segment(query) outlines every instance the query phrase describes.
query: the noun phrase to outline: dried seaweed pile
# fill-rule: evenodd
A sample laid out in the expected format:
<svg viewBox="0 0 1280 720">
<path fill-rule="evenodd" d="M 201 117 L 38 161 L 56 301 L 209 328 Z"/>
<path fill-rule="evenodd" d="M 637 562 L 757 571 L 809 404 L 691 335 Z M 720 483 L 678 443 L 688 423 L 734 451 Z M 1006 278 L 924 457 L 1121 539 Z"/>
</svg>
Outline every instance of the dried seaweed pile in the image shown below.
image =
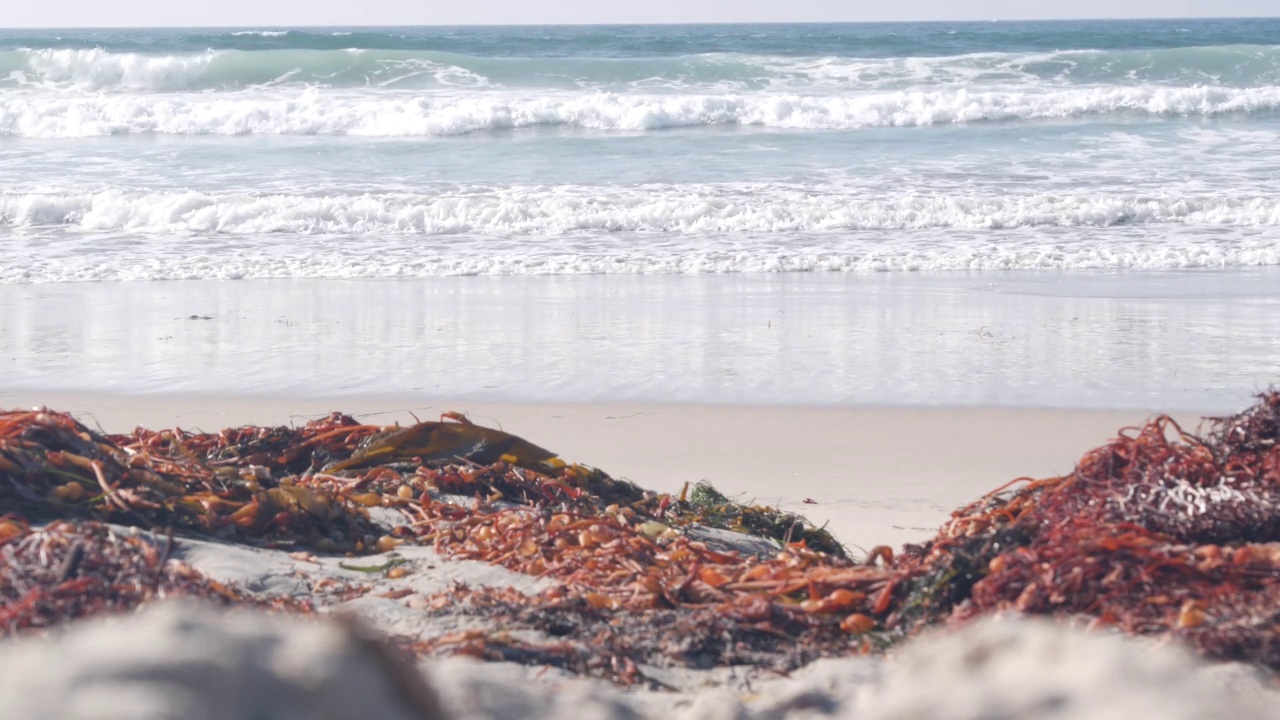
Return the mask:
<svg viewBox="0 0 1280 720">
<path fill-rule="evenodd" d="M 465 511 L 443 501 L 425 502 L 415 528 L 447 555 L 496 563 L 510 569 L 559 581 L 552 589 L 534 596 L 507 590 L 482 589 L 444 593 L 430 606 L 435 615 L 485 616 L 506 629 L 529 629 L 567 640 L 548 644 L 531 643 L 503 632 L 442 638 L 419 645 L 419 650 L 459 652 L 478 656 L 558 665 L 633 681 L 636 663 L 704 667 L 746 662 L 787 672 L 820 657 L 848 653 L 876 623 L 860 610 L 888 600 L 888 571 L 811 550 L 799 541 L 766 558 L 718 549 L 625 507 L 611 506 L 596 514 L 584 508 L 477 508 Z"/>
<path fill-rule="evenodd" d="M 551 589 L 533 596 L 507 589 L 458 588 L 429 599 L 427 612 L 437 616 L 482 617 L 500 629 L 432 639 L 415 645 L 419 652 L 442 652 L 560 667 L 631 683 L 645 680 L 639 665 L 709 667 L 743 663 L 788 672 L 816 659 L 876 647 L 874 610 L 883 614 L 892 598 L 891 571 L 885 567 L 852 561 L 836 546 L 837 553 L 811 549 L 805 539 L 766 546 L 767 553 L 751 552 L 730 533 L 717 536 L 701 524 L 711 508 L 722 519 L 757 513 L 786 520 L 768 528 L 735 527 L 761 538 L 775 538 L 778 527 L 794 536 L 829 537 L 796 518 L 770 509 L 736 505 L 705 486 L 677 496 L 643 493 L 596 472 L 570 467 L 555 478 L 499 464 L 485 467 L 420 468 L 414 476 L 428 491 L 412 509 L 416 537 L 451 557 L 484 561 L 557 582 Z M 538 640 L 518 631 L 532 631 L 555 640 Z M 869 560 L 892 558 L 886 549 Z M 474 499 L 462 505 L 460 494 Z"/>
<path fill-rule="evenodd" d="M 418 652 L 468 655 L 480 659 L 557 667 L 579 673 L 604 677 L 628 684 L 658 684 L 644 674 L 642 665 L 706 668 L 729 665 L 762 667 L 785 673 L 822 657 L 845 655 L 851 650 L 848 636 L 837 628 L 813 622 L 803 613 L 775 615 L 769 602 L 759 601 L 723 608 L 707 604 L 625 611 L 597 604 L 584 594 L 560 589 L 532 597 L 512 590 L 462 587 L 436 597 L 428 612 L 435 616 L 466 615 L 484 617 L 502 629 L 495 631 L 477 629 L 436 638 L 411 646 Z M 519 631 L 535 631 L 537 639 Z"/>
<path fill-rule="evenodd" d="M 441 603 L 435 612 L 492 614 L 508 626 L 574 637 L 578 654 L 562 642 L 545 661 L 578 662 L 578 669 L 604 672 L 640 663 L 703 665 L 736 662 L 778 637 L 791 641 L 794 654 L 759 653 L 749 662 L 787 669 L 817 656 L 878 648 L 926 626 L 1004 610 L 1085 618 L 1136 634 L 1168 634 L 1184 638 L 1208 657 L 1247 660 L 1280 669 L 1280 408 L 1280 393 L 1272 392 L 1241 415 L 1212 421 L 1203 436 L 1184 431 L 1171 418 L 1159 417 L 1085 456 L 1071 475 L 1026 483 L 1019 490 L 994 493 L 963 509 L 927 544 L 909 547 L 897 558 L 880 548 L 867 560 L 888 559 L 887 566 L 854 563 L 796 542 L 769 559 L 718 552 L 626 507 L 613 506 L 600 513 L 574 506 L 459 510 L 427 503 L 418 525 L 443 551 L 561 580 L 562 588 L 518 601 L 510 592 L 475 591 L 457 602 Z M 484 637 L 474 634 L 433 643 L 484 657 L 538 657 L 528 643 L 506 634 Z M 682 638 L 703 638 L 708 627 L 731 643 L 681 643 Z M 584 656 L 596 665 L 581 667 Z"/>
<path fill-rule="evenodd" d="M 820 657 L 877 650 L 930 624 L 958 622 L 999 610 L 1089 618 L 1134 633 L 1180 635 L 1210 657 L 1245 659 L 1280 669 L 1280 393 L 1273 391 L 1241 415 L 1214 421 L 1201 437 L 1161 416 L 1085 456 L 1071 474 L 994 493 L 959 511 L 932 541 L 897 555 L 883 547 L 854 562 L 828 534 L 793 515 L 733 502 L 705 484 L 675 495 L 651 493 L 594 469 L 562 463 L 554 454 L 512 435 L 464 422 L 429 422 L 402 429 L 368 426 L 336 414 L 299 428 L 241 428 L 214 434 L 139 430 L 128 436 L 103 436 L 53 412 L 0 414 L 0 510 L 34 518 L 83 518 L 209 534 L 242 542 L 352 553 L 389 550 L 401 543 L 428 544 L 449 557 L 487 562 L 550 581 L 542 593 L 459 587 L 415 605 L 431 616 L 460 616 L 487 621 L 483 629 L 416 642 L 420 653 L 455 653 L 561 667 L 631 683 L 643 680 L 643 665 L 713 666 L 742 663 L 788 671 Z M 70 582 L 52 559 L 0 590 L 0 613 L 18 613 L 34 587 L 46 594 Z M 167 577 L 164 563 L 141 566 L 156 588 L 218 594 L 223 591 L 194 577 Z M 404 523 L 389 531 L 372 523 L 365 509 L 374 505 L 402 510 Z M 110 584 L 122 607 L 150 596 L 135 578 L 132 594 Z M 87 534 L 93 526 L 62 523 L 60 532 Z"/>
<path fill-rule="evenodd" d="M 1186 432 L 1170 418 L 1160 417 L 1087 454 L 1069 476 L 1031 482 L 1017 491 L 993 495 L 958 512 L 934 540 L 922 547 L 910 547 L 898 564 L 897 592 L 886 624 L 904 631 L 949 618 L 960 620 L 1007 608 L 1027 613 L 1081 616 L 1137 634 L 1170 634 L 1183 638 L 1209 657 L 1251 660 L 1280 670 L 1280 392 L 1270 392 L 1244 413 L 1212 421 L 1203 436 Z"/>
<path fill-rule="evenodd" d="M 88 429 L 66 414 L 46 411 L 0 413 L 0 507 L 31 519 L 84 518 L 156 529 L 174 528 L 237 541 L 254 541 L 273 546 L 303 545 L 323 550 L 363 551 L 379 533 L 361 506 L 342 495 L 311 487 L 293 472 L 336 457 L 348 457 L 339 442 L 380 429 L 361 426 L 345 416 L 334 415 L 301 428 L 245 428 L 214 434 L 138 431 L 129 436 L 107 436 Z"/>
<path fill-rule="evenodd" d="M 0 504 L 31 519 L 78 518 L 200 534 L 273 547 L 303 546 L 330 552 L 386 551 L 404 542 L 429 543 L 450 556 L 483 560 L 561 583 L 550 596 L 487 596 L 485 589 L 449 595 L 448 610 L 496 619 L 510 612 L 511 626 L 537 630 L 547 623 L 537 609 L 560 616 L 546 628 L 615 628 L 576 651 L 624 667 L 661 660 L 703 666 L 745 659 L 786 669 L 848 647 L 841 627 L 861 632 L 872 620 L 861 616 L 848 623 L 845 611 L 883 585 L 883 571 L 854 565 L 828 535 L 790 514 L 732 503 L 708 486 L 697 486 L 689 498 L 648 492 L 592 468 L 566 465 L 553 454 L 512 435 L 462 422 L 431 422 L 400 429 L 365 426 L 337 413 L 300 428 L 237 428 L 215 433 L 137 430 L 128 436 L 95 433 L 63 413 L 0 413 Z M 767 558 L 737 552 L 723 538 L 698 540 L 716 526 L 792 543 L 765 544 Z M 386 533 L 367 517 L 367 506 L 401 508 L 407 523 Z M 424 643 L 419 650 L 475 651 L 477 637 L 465 643 Z M 558 652 L 550 645 L 524 654 L 529 660 Z M 830 555 L 807 548 L 806 539 L 832 551 Z M 840 589 L 860 583 L 864 593 Z M 44 575 L 45 589 L 59 586 Z"/>
<path fill-rule="evenodd" d="M 66 621 L 100 613 L 129 610 L 151 600 L 177 596 L 198 598 L 226 605 L 242 603 L 282 607 L 297 611 L 306 609 L 297 603 L 257 599 L 205 578 L 185 564 L 168 557 L 172 540 L 158 542 L 145 535 L 120 535 L 102 523 L 57 521 L 35 531 L 18 519 L 8 516 L 0 518 L 0 633 L 50 627 Z"/>
</svg>

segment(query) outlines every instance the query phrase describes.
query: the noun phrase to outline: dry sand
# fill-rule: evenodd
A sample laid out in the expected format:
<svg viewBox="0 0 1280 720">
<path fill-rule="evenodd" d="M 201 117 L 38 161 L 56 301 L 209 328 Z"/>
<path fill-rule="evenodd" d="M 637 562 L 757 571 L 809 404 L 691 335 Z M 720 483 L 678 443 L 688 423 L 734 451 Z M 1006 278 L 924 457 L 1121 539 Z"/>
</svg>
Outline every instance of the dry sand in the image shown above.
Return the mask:
<svg viewBox="0 0 1280 720">
<path fill-rule="evenodd" d="M 919 541 L 929 537 L 954 509 L 1017 477 L 1043 477 L 1068 472 L 1082 453 L 1107 441 L 1122 427 L 1142 422 L 1151 412 L 1009 408 L 869 407 L 827 408 L 653 404 L 507 404 L 471 402 L 410 402 L 384 397 L 332 400 L 190 396 L 123 396 L 0 391 L 0 407 L 46 406 L 76 412 L 84 422 L 112 431 L 126 431 L 137 425 L 210 430 L 245 424 L 288 424 L 340 410 L 374 423 L 414 422 L 412 412 L 425 421 L 447 410 L 465 411 L 478 423 L 497 426 L 561 454 L 566 459 L 593 465 L 652 490 L 676 492 L 687 482 L 708 481 L 727 494 L 802 513 L 854 549 Z M 1183 414 L 1179 419 L 1194 426 L 1198 416 Z"/>
</svg>

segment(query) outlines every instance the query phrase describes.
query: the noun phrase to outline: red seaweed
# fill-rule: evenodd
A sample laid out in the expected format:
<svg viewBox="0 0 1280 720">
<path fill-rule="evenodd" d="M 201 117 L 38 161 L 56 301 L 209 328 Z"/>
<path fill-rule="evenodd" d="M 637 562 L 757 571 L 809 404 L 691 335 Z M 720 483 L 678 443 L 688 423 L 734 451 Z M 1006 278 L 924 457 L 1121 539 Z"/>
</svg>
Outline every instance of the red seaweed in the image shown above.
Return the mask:
<svg viewBox="0 0 1280 720">
<path fill-rule="evenodd" d="M 1210 658 L 1243 660 L 1280 670 L 1280 391 L 1271 391 L 1239 415 L 1212 419 L 1196 433 L 1161 415 L 1086 454 L 1067 476 L 1015 481 L 961 509 L 927 542 L 894 553 L 880 546 L 857 562 L 826 534 L 793 515 L 732 502 L 707 485 L 675 496 L 648 492 L 592 468 L 568 464 L 524 439 L 465 423 L 424 423 L 408 428 L 370 426 L 336 413 L 298 428 L 235 428 L 216 433 L 135 430 L 131 435 L 102 435 L 55 411 L 0 413 L 0 513 L 0 547 L 9 563 L 0 579 L 0 617 L 10 631 L 137 605 L 173 593 L 224 601 L 290 604 L 222 586 L 173 561 L 152 541 L 113 531 L 102 521 L 172 532 L 212 535 L 236 542 L 353 554 L 387 551 L 404 542 L 430 545 L 447 557 L 487 562 L 548 581 L 542 592 L 459 587 L 414 603 L 428 616 L 465 616 L 489 623 L 466 633 L 411 642 L 419 653 L 451 653 L 561 667 L 626 683 L 649 682 L 640 666 L 671 664 L 699 667 L 746 663 L 786 672 L 818 657 L 878 651 L 931 625 L 962 623 L 998 611 L 1076 618 L 1138 634 L 1178 637 Z M 376 506 L 400 510 L 404 521 L 393 529 L 374 523 L 365 509 Z M 383 596 L 400 601 L 411 592 L 395 591 Z M 27 521 L 54 520 L 34 530 Z"/>
</svg>

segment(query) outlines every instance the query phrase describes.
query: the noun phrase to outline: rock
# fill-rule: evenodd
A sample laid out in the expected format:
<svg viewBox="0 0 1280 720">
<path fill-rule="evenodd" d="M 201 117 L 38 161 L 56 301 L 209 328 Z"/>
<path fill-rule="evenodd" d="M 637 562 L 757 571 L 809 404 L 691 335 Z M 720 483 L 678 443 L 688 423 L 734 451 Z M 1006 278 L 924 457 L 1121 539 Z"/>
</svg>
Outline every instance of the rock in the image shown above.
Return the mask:
<svg viewBox="0 0 1280 720">
<path fill-rule="evenodd" d="M 184 603 L 164 603 L 138 615 L 88 620 L 55 637 L 23 639 L 0 645 L 0 703 L 4 716 L 29 720 L 117 720 L 142 719 L 207 720 L 241 718 L 352 720 L 442 720 L 438 699 L 419 673 L 386 650 L 350 620 L 312 621 L 265 614 L 223 613 Z"/>
</svg>

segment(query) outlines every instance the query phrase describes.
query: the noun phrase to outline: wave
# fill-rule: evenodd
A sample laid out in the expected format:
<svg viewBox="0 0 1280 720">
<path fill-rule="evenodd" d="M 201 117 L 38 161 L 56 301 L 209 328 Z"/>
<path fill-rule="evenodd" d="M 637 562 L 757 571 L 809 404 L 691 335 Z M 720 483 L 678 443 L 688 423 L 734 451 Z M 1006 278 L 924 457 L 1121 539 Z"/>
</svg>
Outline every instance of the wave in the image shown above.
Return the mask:
<svg viewBox="0 0 1280 720">
<path fill-rule="evenodd" d="M 394 88 L 422 88 L 468 86 L 631 89 L 640 88 L 712 88 L 746 90 L 801 88 L 865 91 L 956 86 L 999 88 L 1053 85 L 1153 85 L 1249 87 L 1280 85 L 1280 46 L 1217 46 L 1209 47 L 1114 51 L 1059 51 L 1044 53 L 983 53 L 941 57 L 873 58 L 772 56 L 729 53 L 630 58 L 558 57 L 490 57 L 436 51 L 341 49 L 212 50 L 180 54 L 120 53 L 97 48 L 26 49 L 0 52 L 0 85 L 123 92 L 166 92 L 239 89 L 280 84 Z"/>
<path fill-rule="evenodd" d="M 1264 114 L 1280 110 L 1280 87 L 1242 89 L 1135 87 L 1035 91 L 973 92 L 967 91 L 874 93 L 856 96 L 750 95 L 629 95 L 591 93 L 527 96 L 493 93 L 456 96 L 339 94 L 311 90 L 280 96 L 263 95 L 158 97 L 112 96 L 77 97 L 17 96 L 0 103 L 0 136 L 35 138 L 66 138 L 137 134 L 192 135 L 339 135 L 389 137 L 427 137 L 534 128 L 560 128 L 601 131 L 642 131 L 705 126 L 753 126 L 784 129 L 833 130 L 1077 118 L 1097 116 L 1141 117 Z"/>
<path fill-rule="evenodd" d="M 852 272 L 1013 269 L 1178 268 L 1280 265 L 1280 197 L 999 196 L 902 196 L 874 198 L 813 188 L 745 185 L 724 186 L 550 187 L 467 187 L 431 195 L 249 195 L 119 191 L 0 194 L 0 226 L 11 240 L 0 247 L 0 283 L 278 277 L 353 278 L 607 273 Z"/>
<path fill-rule="evenodd" d="M 1069 47 L 1110 51 L 1274 44 L 1280 24 L 1275 20 L 1227 20 L 1129 21 L 818 24 L 611 26 L 476 27 L 314 28 L 274 28 L 233 30 L 199 29 L 0 31 L 0 50 L 22 48 L 103 48 L 116 52 L 178 53 L 214 50 L 337 50 L 346 49 L 434 51 L 493 57 L 549 57 L 586 56 L 601 58 L 664 57 L 726 52 L 759 55 L 858 57 L 943 57 L 997 49 L 1013 53 L 1049 53 Z"/>
<path fill-rule="evenodd" d="M 551 236 L 632 233 L 763 235 L 928 229 L 983 230 L 1029 228 L 1086 228 L 1161 225 L 1256 227 L 1280 227 L 1280 197 L 1158 197 L 1095 195 L 966 196 L 910 194 L 877 198 L 818 188 L 765 185 L 661 185 L 621 188 L 508 186 L 455 188 L 434 194 L 250 195 L 108 190 L 90 193 L 0 194 L 0 228 L 35 230 L 53 228 L 71 232 L 230 235 L 414 235 Z"/>
<path fill-rule="evenodd" d="M 0 79 L 0 85 L 20 88 L 147 93 L 213 90 L 234 90 L 284 84 L 336 87 L 438 87 L 487 85 L 490 81 L 452 61 L 444 54 L 393 52 L 287 50 L 254 52 L 216 51 L 178 55 L 156 55 L 140 53 L 112 53 L 97 48 L 85 49 L 55 49 L 0 52 Z"/>
<path fill-rule="evenodd" d="M 1167 232 L 1155 237 L 1109 237 L 1103 242 L 1080 233 L 1066 238 L 1019 234 L 1000 238 L 908 233 L 893 237 L 791 238 L 786 244 L 739 240 L 735 245 L 708 243 L 703 245 L 658 243 L 644 237 L 609 238 L 589 242 L 561 239 L 516 244 L 493 238 L 462 244 L 404 242 L 402 238 L 370 237 L 321 243 L 305 239 L 268 247 L 241 244 L 211 245 L 199 241 L 96 238 L 99 247 L 60 248 L 31 256 L 0 248 L 0 283 L 269 278 L 412 278 L 470 275 L 661 274 L 824 272 L 860 273 L 930 271 L 1218 268 L 1280 265 L 1280 234 L 1222 242 L 1218 239 L 1186 238 L 1173 244 Z M 99 246 L 119 240 L 121 248 Z"/>
</svg>

